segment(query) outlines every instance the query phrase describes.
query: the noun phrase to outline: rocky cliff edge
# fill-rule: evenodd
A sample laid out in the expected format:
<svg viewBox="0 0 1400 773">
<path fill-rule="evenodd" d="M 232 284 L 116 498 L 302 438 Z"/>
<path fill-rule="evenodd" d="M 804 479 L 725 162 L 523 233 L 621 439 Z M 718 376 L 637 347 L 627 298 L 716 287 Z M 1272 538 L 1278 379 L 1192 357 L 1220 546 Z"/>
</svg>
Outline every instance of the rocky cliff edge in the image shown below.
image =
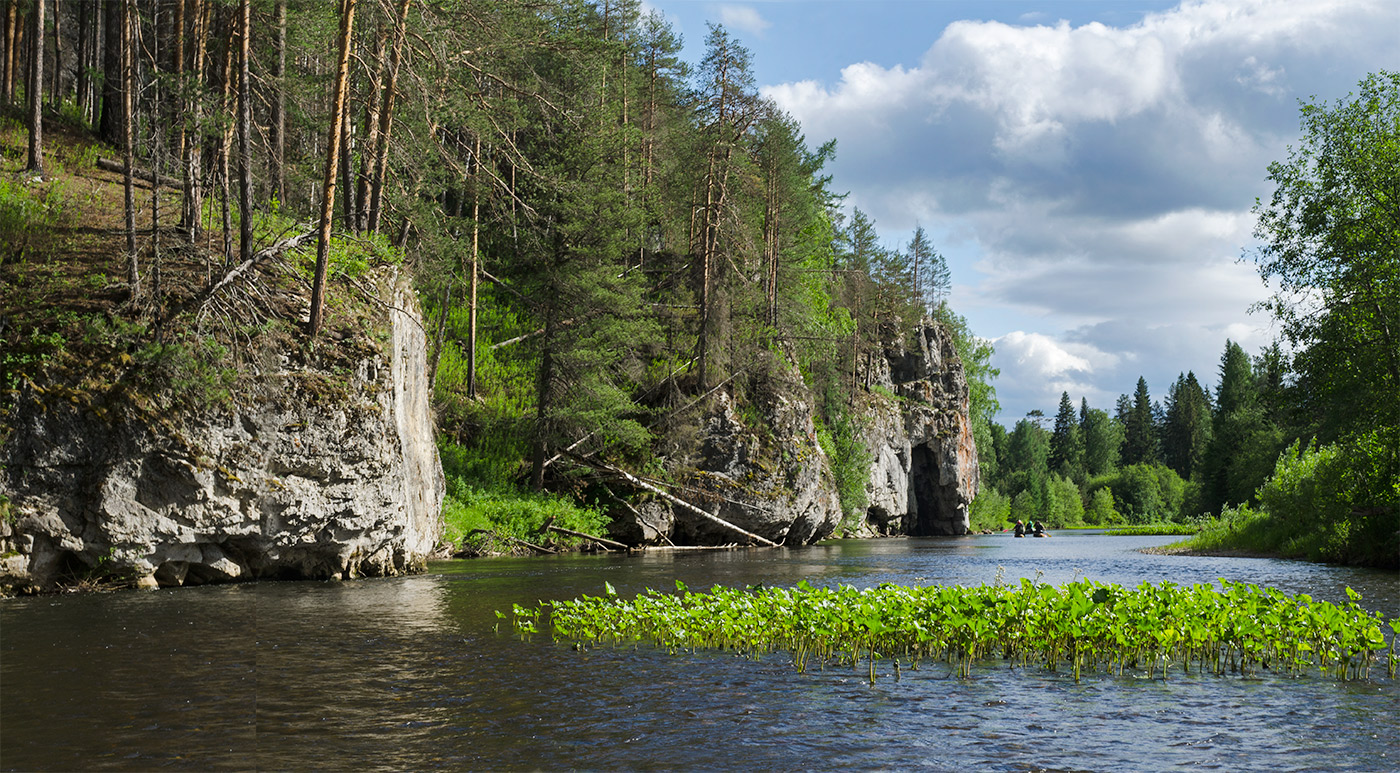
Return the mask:
<svg viewBox="0 0 1400 773">
<path fill-rule="evenodd" d="M 844 519 L 830 462 L 817 440 L 816 402 L 792 362 L 772 353 L 757 369 L 764 376 L 750 380 L 742 405 L 725 390 L 713 397 L 699 429 L 698 450 L 682 455 L 667 449 L 666 461 L 686 498 L 715 518 L 703 518 L 689 508 L 656 498 L 617 515 L 615 535 L 634 544 L 680 543 L 706 545 L 755 543 L 745 532 L 788 547 L 809 544 L 832 536 L 961 535 L 969 532 L 968 508 L 978 488 L 978 459 L 971 426 L 968 385 L 949 332 L 936 322 L 924 322 L 905 339 L 887 345 L 882 356 L 873 356 L 860 375 L 864 385 L 853 408 L 870 459 L 865 511 Z"/>
<path fill-rule="evenodd" d="M 380 341 L 362 332 L 358 359 L 342 364 L 342 372 L 329 373 L 279 357 L 255 376 L 248 393 L 235 395 L 230 406 L 172 413 L 125 392 L 120 382 L 100 394 L 31 383 L 21 391 L 9 417 L 10 431 L 0 450 L 0 492 L 7 501 L 0 523 L 0 585 L 23 590 L 108 582 L 153 587 L 266 578 L 345 578 L 406 573 L 420 568 L 440 537 L 444 484 L 433 436 L 424 334 L 413 294 L 405 282 L 389 275 L 379 277 Z"/>
</svg>

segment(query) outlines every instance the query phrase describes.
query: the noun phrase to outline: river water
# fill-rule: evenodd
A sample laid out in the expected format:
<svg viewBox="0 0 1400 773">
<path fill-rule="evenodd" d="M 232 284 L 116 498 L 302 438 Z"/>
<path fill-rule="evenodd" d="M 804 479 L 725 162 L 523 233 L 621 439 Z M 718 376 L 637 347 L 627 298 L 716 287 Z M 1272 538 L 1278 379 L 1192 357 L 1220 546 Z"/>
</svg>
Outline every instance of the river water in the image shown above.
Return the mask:
<svg viewBox="0 0 1400 773">
<path fill-rule="evenodd" d="M 1144 555 L 1135 549 L 1174 539 L 1059 532 L 1054 539 L 1012 539 L 1009 535 L 843 542 L 791 550 L 493 559 L 434 564 L 425 576 L 339 583 L 264 583 L 157 591 L 38 597 L 0 600 L 0 770 L 422 770 L 573 769 L 792 770 L 887 769 L 1053 771 L 1250 770 L 1377 771 L 1400 770 L 1400 685 L 1374 670 L 1370 681 L 1170 674 L 1170 680 L 1090 674 L 1078 685 L 1066 674 L 987 663 L 962 680 L 935 666 L 869 683 L 865 674 L 844 668 L 797 674 L 783 654 L 752 660 L 721 652 L 670 655 L 643 647 L 576 649 L 542 635 L 526 642 L 495 629 L 497 608 L 601 592 L 606 580 L 622 594 L 673 587 L 677 578 L 698 590 L 714 584 L 974 584 L 1027 577 L 1058 583 L 1079 577 L 1121 583 L 1247 581 L 1342 602 L 1346 585 L 1361 591 L 1366 608 L 1400 616 L 1400 574 L 1272 560 Z"/>
</svg>

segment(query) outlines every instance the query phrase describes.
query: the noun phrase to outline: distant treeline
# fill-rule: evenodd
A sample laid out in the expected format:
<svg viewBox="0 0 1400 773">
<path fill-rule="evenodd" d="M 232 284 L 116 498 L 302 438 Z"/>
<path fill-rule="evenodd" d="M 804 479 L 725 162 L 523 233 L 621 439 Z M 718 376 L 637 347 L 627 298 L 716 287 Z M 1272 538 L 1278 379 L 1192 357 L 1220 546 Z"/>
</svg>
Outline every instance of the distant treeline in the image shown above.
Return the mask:
<svg viewBox="0 0 1400 773">
<path fill-rule="evenodd" d="M 1383 72 L 1363 78 L 1356 93 L 1332 104 L 1309 101 L 1301 106 L 1301 142 L 1267 170 L 1275 193 L 1255 204 L 1258 270 L 1275 294 L 1257 309 L 1273 315 L 1281 339 L 1251 359 L 1236 342 L 1226 342 L 1213 395 L 1190 372 L 1178 377 L 1160 405 L 1140 378 L 1133 396 L 1121 395 L 1112 415 L 1081 402 L 1078 413 L 1065 393 L 1051 427 L 1037 410 L 1008 432 L 993 426 L 993 455 L 982 453 L 990 486 L 973 506 L 980 523 L 999 526 L 1007 519 L 1044 518 L 1055 524 L 1139 522 L 1221 516 L 1195 544 L 1202 549 L 1234 548 L 1387 566 L 1400 566 L 1400 74 Z"/>
</svg>

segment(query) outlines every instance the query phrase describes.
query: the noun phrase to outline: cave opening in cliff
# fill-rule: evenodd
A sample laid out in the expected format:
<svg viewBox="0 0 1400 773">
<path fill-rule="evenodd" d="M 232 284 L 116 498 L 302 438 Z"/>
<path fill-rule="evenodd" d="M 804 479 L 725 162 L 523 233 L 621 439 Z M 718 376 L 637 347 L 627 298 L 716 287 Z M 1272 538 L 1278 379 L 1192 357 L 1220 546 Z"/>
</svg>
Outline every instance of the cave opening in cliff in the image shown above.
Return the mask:
<svg viewBox="0 0 1400 773">
<path fill-rule="evenodd" d="M 910 468 L 910 509 L 912 517 L 908 531 L 913 536 L 934 536 L 948 533 L 941 526 L 945 519 L 941 512 L 942 498 L 940 494 L 940 488 L 937 463 L 931 450 L 924 445 L 913 447 Z"/>
</svg>

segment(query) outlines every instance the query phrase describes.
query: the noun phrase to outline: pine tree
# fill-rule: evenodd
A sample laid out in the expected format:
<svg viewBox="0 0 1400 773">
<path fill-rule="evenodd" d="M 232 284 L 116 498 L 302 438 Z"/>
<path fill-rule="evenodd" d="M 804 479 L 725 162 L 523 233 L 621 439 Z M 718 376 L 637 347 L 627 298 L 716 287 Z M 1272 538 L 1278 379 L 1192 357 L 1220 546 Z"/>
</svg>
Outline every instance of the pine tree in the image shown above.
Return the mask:
<svg viewBox="0 0 1400 773">
<path fill-rule="evenodd" d="M 1189 480 L 1198 473 L 1208 445 L 1211 433 L 1211 409 L 1209 395 L 1198 382 L 1193 372 L 1178 376 L 1169 393 L 1162 437 L 1162 461 L 1184 479 Z"/>
<path fill-rule="evenodd" d="M 698 315 L 697 348 L 697 392 L 709 389 L 712 371 L 711 361 L 720 350 L 714 345 L 724 314 L 718 308 L 724 299 L 718 293 L 724 287 L 725 271 L 734 241 L 728 214 L 736 203 L 730 193 L 739 159 L 735 157 L 741 140 L 757 117 L 758 100 L 751 65 L 751 54 L 720 25 L 711 25 L 706 44 L 706 53 L 698 72 L 697 111 L 702 124 L 701 136 L 704 147 L 704 172 L 696 202 L 700 222 L 692 230 L 692 251 L 696 254 Z"/>
<path fill-rule="evenodd" d="M 29 36 L 29 46 L 30 50 L 28 80 L 26 88 L 28 101 L 27 122 L 29 127 L 28 150 L 28 158 L 25 171 L 27 175 L 42 177 L 44 173 L 42 132 L 43 128 L 42 107 L 44 52 L 44 20 L 45 0 L 32 0 L 30 11 L 31 26 Z"/>
<path fill-rule="evenodd" d="M 1108 474 L 1117 468 L 1120 448 L 1122 444 L 1122 424 L 1100 409 L 1091 409 L 1087 403 L 1087 399 L 1082 399 L 1079 416 L 1082 440 L 1084 447 L 1083 465 L 1087 476 L 1096 476 Z"/>
<path fill-rule="evenodd" d="M 1156 446 L 1157 434 L 1156 427 L 1153 417 L 1153 406 L 1145 379 L 1140 376 L 1132 400 L 1131 407 L 1124 421 L 1124 440 L 1121 453 L 1122 463 L 1126 465 L 1147 464 L 1156 461 L 1158 455 Z"/>
<path fill-rule="evenodd" d="M 1074 407 L 1066 391 L 1062 393 L 1050 442 L 1049 467 L 1051 471 L 1076 482 L 1082 481 L 1084 476 L 1084 449 L 1083 440 Z"/>
<path fill-rule="evenodd" d="M 1252 501 L 1257 488 L 1270 474 L 1283 443 L 1282 431 L 1267 415 L 1260 403 L 1257 383 L 1250 358 L 1237 343 L 1227 340 L 1222 356 L 1212 424 L 1213 434 L 1202 463 L 1202 504 L 1212 512 L 1227 504 L 1238 504 Z"/>
</svg>

